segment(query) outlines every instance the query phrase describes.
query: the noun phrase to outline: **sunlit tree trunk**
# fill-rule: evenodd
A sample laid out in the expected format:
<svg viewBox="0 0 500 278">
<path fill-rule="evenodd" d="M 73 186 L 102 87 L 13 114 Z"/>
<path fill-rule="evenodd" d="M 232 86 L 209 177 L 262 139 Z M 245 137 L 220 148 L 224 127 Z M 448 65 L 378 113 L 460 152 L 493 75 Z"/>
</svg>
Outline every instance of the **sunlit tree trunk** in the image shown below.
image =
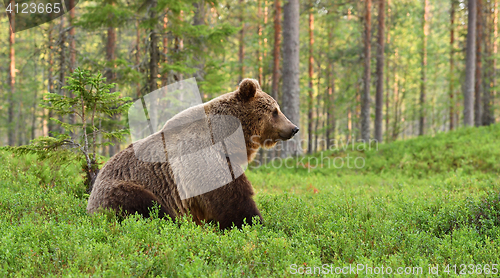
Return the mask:
<svg viewBox="0 0 500 278">
<path fill-rule="evenodd" d="M 364 86 L 362 95 L 361 100 L 361 137 L 366 143 L 370 138 L 370 78 L 371 72 L 370 68 L 371 60 L 371 6 L 372 0 L 365 0 L 365 11 L 364 46 Z"/>
<path fill-rule="evenodd" d="M 274 35 L 273 58 L 273 65 L 272 88 L 272 96 L 275 100 L 279 100 L 279 78 L 280 80 L 279 74 L 280 52 L 281 48 L 280 43 L 281 45 L 281 11 L 280 0 L 275 0 L 274 28 Z"/>
<path fill-rule="evenodd" d="M 157 81 L 158 75 L 159 52 L 158 45 L 158 35 L 155 27 L 153 26 L 149 31 L 149 61 L 149 73 L 148 86 L 149 92 L 155 91 L 158 87 Z M 157 17 L 157 13 L 155 10 L 157 6 L 157 0 L 152 0 L 149 9 L 149 19 L 155 22 Z"/>
<path fill-rule="evenodd" d="M 107 30 L 106 54 L 107 68 L 105 75 L 107 83 L 111 83 L 115 82 L 116 76 L 114 70 L 114 61 L 116 58 L 115 52 L 116 50 L 116 32 L 115 28 L 112 23 L 110 23 Z M 113 145 L 109 145 L 108 148 L 109 153 L 107 154 L 111 157 L 119 151 L 119 141 L 115 139 L 111 141 L 115 144 Z M 114 15 L 110 14 L 108 16 L 109 21 L 112 22 Z M 118 120 L 120 115 L 111 116 L 113 120 Z M 115 87 L 110 89 L 110 93 L 115 92 Z M 109 5 L 113 6 L 116 4 L 112 1 Z"/>
<path fill-rule="evenodd" d="M 14 100 L 15 90 L 15 80 L 16 76 L 15 61 L 15 47 L 14 49 L 15 41 L 15 32 L 14 34 L 15 26 L 15 13 L 10 13 L 11 17 L 10 21 L 11 25 L 11 29 L 9 31 L 9 78 L 8 82 L 9 86 L 9 91 L 7 96 L 8 106 L 8 145 L 13 146 L 15 143 L 14 112 L 14 108 L 15 104 Z M 14 1 L 10 1 L 11 5 L 14 6 Z"/>
<path fill-rule="evenodd" d="M 382 126 L 383 118 L 383 105 L 384 83 L 384 55 L 385 41 L 384 37 L 385 27 L 385 0 L 379 0 L 378 28 L 378 34 L 377 57 L 377 63 L 376 67 L 377 75 L 376 101 L 375 110 L 375 138 L 378 142 L 382 142 L 383 138 Z"/>
<path fill-rule="evenodd" d="M 66 62 L 66 43 L 65 18 L 61 17 L 59 29 L 58 49 L 59 53 L 59 74 L 57 90 L 59 95 L 64 95 L 63 88 L 65 85 Z M 63 133 L 64 131 L 62 126 L 58 124 L 58 133 Z M 62 122 L 64 117 L 60 114 L 57 119 Z"/>
<path fill-rule="evenodd" d="M 163 20 L 163 31 L 162 52 L 162 61 L 165 65 L 167 63 L 168 43 L 167 31 L 168 25 L 168 9 L 165 13 Z M 161 77 L 161 81 L 162 87 L 166 86 L 168 82 L 168 72 L 164 71 Z M 195 17 L 195 24 L 197 23 L 196 16 Z"/>
<path fill-rule="evenodd" d="M 282 92 L 283 97 L 282 104 L 283 112 L 291 122 L 300 127 L 300 106 L 299 65 L 299 6 L 299 0 L 289 0 L 283 7 L 284 18 L 283 25 L 283 79 Z M 282 156 L 299 155 L 300 146 L 298 144 L 300 136 L 300 132 L 294 136 L 295 141 L 285 141 L 283 149 Z"/>
<path fill-rule="evenodd" d="M 308 97 L 308 146 L 307 151 L 310 155 L 313 150 L 313 100 L 314 102 L 313 95 L 313 65 L 314 61 L 313 56 L 313 51 L 314 39 L 313 35 L 314 25 L 314 16 L 312 12 L 312 1 L 309 1 L 309 55 L 308 62 L 309 60 L 308 71 L 309 80 Z"/>
<path fill-rule="evenodd" d="M 142 71 L 140 69 L 139 63 L 140 65 L 140 34 L 139 21 L 137 21 L 136 24 L 136 42 L 135 40 L 136 45 L 135 62 L 137 69 L 138 72 Z M 139 81 L 136 84 L 136 94 L 138 98 L 141 97 L 142 93 L 141 92 L 141 85 Z"/>
<path fill-rule="evenodd" d="M 395 49 L 394 60 L 394 72 L 393 93 L 393 99 L 394 117 L 393 115 L 394 121 L 393 120 L 392 139 L 396 140 L 399 134 L 399 130 L 398 126 L 399 122 L 399 76 L 397 71 L 398 65 L 398 49 Z"/>
<path fill-rule="evenodd" d="M 257 54 L 256 52 L 257 63 L 258 81 L 261 86 L 262 86 L 263 77 L 263 73 L 262 60 L 263 60 L 262 53 L 262 23 L 261 25 L 262 12 L 261 1 L 259 0 L 257 2 L 258 6 L 257 13 L 257 27 L 258 43 Z"/>
<path fill-rule="evenodd" d="M 331 139 L 335 139 L 336 122 L 335 121 L 335 80 L 334 67 L 332 59 L 328 57 L 327 66 L 327 94 L 325 98 L 326 112 L 326 135 L 325 133 L 327 143 L 326 147 L 329 149 L 332 145 Z M 333 26 L 329 26 L 328 31 L 328 49 L 332 49 L 333 31 Z"/>
<path fill-rule="evenodd" d="M 482 125 L 486 126 L 494 123 L 494 119 L 492 118 L 491 105 L 491 101 L 492 99 L 491 94 L 493 74 L 492 64 L 487 62 L 493 60 L 497 57 L 492 57 L 492 49 L 491 41 L 493 30 L 492 25 L 493 23 L 491 9 L 490 3 L 485 3 L 487 13 L 483 14 L 485 18 L 483 22 L 484 34 L 483 40 L 484 44 L 484 52 L 485 62 L 484 66 L 483 83 L 482 82 L 483 90 L 482 103 L 483 107 L 482 114 Z"/>
<path fill-rule="evenodd" d="M 426 103 L 426 87 L 427 79 L 426 75 L 427 65 L 427 44 L 429 29 L 428 19 L 429 13 L 429 0 L 424 0 L 424 7 L 423 30 L 423 40 L 422 49 L 421 72 L 421 80 L 420 103 L 419 128 L 419 135 L 424 135 L 426 122 L 426 111 L 425 107 Z"/>
<path fill-rule="evenodd" d="M 390 121 L 390 106 L 389 97 L 391 89 L 390 88 L 389 76 L 390 62 L 389 57 L 385 60 L 387 60 L 386 65 L 386 74 L 385 72 L 386 80 L 386 96 L 385 103 L 386 107 L 385 128 L 386 137 L 387 141 L 389 141 L 390 135 L 390 127 L 389 129 Z M 388 24 L 387 22 L 388 27 L 390 25 L 391 11 L 390 4 L 390 0 L 388 0 L 387 3 L 387 18 Z M 387 45 L 390 45 L 390 33 L 388 29 L 387 34 Z"/>
<path fill-rule="evenodd" d="M 69 65 L 68 65 L 70 73 L 73 72 L 76 67 L 76 33 L 74 24 L 75 20 L 75 0 L 69 0 L 70 11 L 69 12 L 69 23 L 72 27 L 69 31 Z M 69 120 L 70 124 L 75 124 L 75 116 L 73 113 L 69 115 Z M 70 91 L 68 96 L 73 97 L 74 96 L 72 92 Z M 72 136 L 73 138 L 73 134 L 71 134 Z"/>
<path fill-rule="evenodd" d="M 34 91 L 34 99 L 32 108 L 31 123 L 31 133 L 30 140 L 31 140 L 35 139 L 36 129 L 36 118 L 38 103 L 38 86 L 35 86 Z M 38 75 L 38 59 L 34 59 L 34 77 L 36 78 Z M 33 34 L 33 48 L 37 50 L 36 38 L 36 34 L 37 33 Z M 43 76 L 42 79 L 43 81 Z"/>
<path fill-rule="evenodd" d="M 245 79 L 245 70 L 244 61 L 245 55 L 244 40 L 245 32 L 244 11 L 244 2 L 243 0 L 239 0 L 240 9 L 241 9 L 239 18 L 240 22 L 241 29 L 239 33 L 239 50 L 238 54 L 239 58 L 239 73 L 240 71 L 239 81 L 243 80 L 244 77 Z"/>
<path fill-rule="evenodd" d="M 455 36 L 454 38 L 455 32 L 455 27 L 454 23 L 455 17 L 455 0 L 451 0 L 450 17 L 450 61 L 449 84 L 449 129 L 452 130 L 455 128 L 455 115 L 454 109 L 455 105 L 454 92 L 454 51 L 455 51 L 454 44 Z"/>
<path fill-rule="evenodd" d="M 482 100 L 481 102 L 482 94 L 482 51 L 483 23 L 482 0 L 477 0 L 477 5 L 476 34 L 476 59 L 475 76 L 474 99 L 474 126 L 481 126 L 482 122 Z"/>
<path fill-rule="evenodd" d="M 499 1 L 495 0 L 494 3 L 493 25 L 494 30 L 493 33 L 493 58 L 494 56 L 492 67 L 493 74 L 492 75 L 493 85 L 492 83 L 493 88 L 492 95 L 493 100 L 492 101 L 494 107 L 498 107 L 496 106 L 497 96 L 497 79 L 496 81 L 497 75 L 497 59 L 496 59 L 498 52 L 498 2 Z M 493 124 L 495 121 L 495 111 L 496 110 L 492 109 L 492 118 Z"/>
<path fill-rule="evenodd" d="M 48 90 L 50 93 L 54 93 L 53 80 L 53 67 L 54 63 L 53 58 L 53 44 L 52 40 L 53 40 L 52 36 L 53 32 L 53 26 L 54 25 L 50 24 L 48 38 L 48 50 L 47 48 L 48 54 Z M 49 108 L 48 113 L 48 120 L 47 118 L 48 126 L 48 135 L 50 136 L 54 136 L 53 132 L 55 131 L 55 127 L 54 123 L 51 119 L 54 115 L 53 110 Z"/>
<path fill-rule="evenodd" d="M 476 0 L 468 0 L 468 21 L 467 34 L 466 57 L 465 75 L 464 94 L 464 107 L 463 111 L 464 115 L 464 126 L 472 126 L 474 123 L 474 97 L 475 75 L 476 51 L 476 18 L 477 14 L 476 7 Z"/>
<path fill-rule="evenodd" d="M 69 12 L 70 24 L 72 27 L 69 31 L 69 68 L 70 72 L 73 72 L 76 67 L 76 39 L 75 37 L 76 33 L 74 25 L 75 15 L 75 10 L 73 7 Z M 69 0 L 69 4 L 70 8 L 75 6 L 75 0 Z"/>
</svg>

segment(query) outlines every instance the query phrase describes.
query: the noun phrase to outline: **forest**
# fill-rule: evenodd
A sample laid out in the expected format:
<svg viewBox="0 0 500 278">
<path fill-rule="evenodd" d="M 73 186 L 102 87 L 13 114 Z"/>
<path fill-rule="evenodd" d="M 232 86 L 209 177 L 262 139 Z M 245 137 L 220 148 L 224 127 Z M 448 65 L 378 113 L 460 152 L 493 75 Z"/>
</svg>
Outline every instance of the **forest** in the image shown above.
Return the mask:
<svg viewBox="0 0 500 278">
<path fill-rule="evenodd" d="M 145 277 L 289 277 L 299 274 L 340 277 L 407 276 L 415 277 L 498 276 L 500 265 L 500 144 L 500 100 L 498 78 L 498 0 L 139 0 L 62 0 L 5 0 L 0 17 L 0 219 L 0 277 L 76 276 Z M 150 217 L 133 215 L 123 218 L 112 213 L 87 213 L 90 192 L 102 165 L 135 141 L 130 110 L 157 90 L 195 79 L 202 103 L 236 90 L 244 78 L 255 78 L 263 90 L 278 102 L 284 115 L 301 130 L 293 137 L 299 144 L 280 144 L 268 151 L 261 149 L 244 173 L 254 190 L 253 198 L 264 222 L 221 230 L 216 223 L 197 223 L 187 215 L 169 221 L 161 217 L 157 206 L 149 211 Z M 29 14 L 21 12 L 25 2 Z"/>
<path fill-rule="evenodd" d="M 7 13 L 1 16 L 1 98 L 0 139 L 3 145 L 24 145 L 34 138 L 64 131 L 61 126 L 49 120 L 54 112 L 39 106 L 45 92 L 70 95 L 63 87 L 69 74 L 78 67 L 102 73 L 108 83 L 117 83 L 112 91 L 119 91 L 122 96 L 136 99 L 166 85 L 194 76 L 199 84 L 203 101 L 233 90 L 244 77 L 257 78 L 263 89 L 279 102 L 284 113 L 301 128 L 300 137 L 304 139 L 303 150 L 310 153 L 327 148 L 337 140 L 366 140 L 391 141 L 452 130 L 465 125 L 481 126 L 494 123 L 498 117 L 497 77 L 498 41 L 498 1 L 374 1 L 303 1 L 290 8 L 280 1 L 154 1 L 135 3 L 115 1 L 82 1 L 66 14 L 47 23 L 12 34 Z M 125 116 L 121 114 L 105 122 L 112 129 L 127 126 Z M 117 143 L 100 152 L 110 156 L 130 142 Z M 471 14 L 471 4 L 476 12 Z"/>
</svg>

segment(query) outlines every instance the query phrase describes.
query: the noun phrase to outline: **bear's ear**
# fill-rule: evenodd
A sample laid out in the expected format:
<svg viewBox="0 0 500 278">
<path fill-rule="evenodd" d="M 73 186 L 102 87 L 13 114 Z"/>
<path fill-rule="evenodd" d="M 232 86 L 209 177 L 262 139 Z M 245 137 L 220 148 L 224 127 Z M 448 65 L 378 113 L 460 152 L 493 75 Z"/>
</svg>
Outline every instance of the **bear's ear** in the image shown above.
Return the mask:
<svg viewBox="0 0 500 278">
<path fill-rule="evenodd" d="M 237 94 L 237 95 L 241 100 L 245 101 L 250 99 L 254 97 L 256 93 L 257 89 L 260 89 L 260 86 L 257 80 L 253 79 L 246 78 L 241 81 Z"/>
</svg>

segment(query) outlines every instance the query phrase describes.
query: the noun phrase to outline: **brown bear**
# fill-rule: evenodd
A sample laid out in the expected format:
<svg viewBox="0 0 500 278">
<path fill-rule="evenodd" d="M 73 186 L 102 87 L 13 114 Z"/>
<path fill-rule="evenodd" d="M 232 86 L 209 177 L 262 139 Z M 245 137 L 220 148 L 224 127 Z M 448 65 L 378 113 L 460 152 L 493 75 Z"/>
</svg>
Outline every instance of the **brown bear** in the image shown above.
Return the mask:
<svg viewBox="0 0 500 278">
<path fill-rule="evenodd" d="M 244 79 L 236 91 L 222 95 L 196 107 L 189 108 L 168 120 L 162 130 L 132 144 L 111 158 L 100 171 L 93 186 L 86 211 L 93 213 L 101 209 L 110 209 L 121 215 L 137 213 L 147 218 L 156 202 L 159 206 L 159 217 L 168 216 L 175 221 L 176 217 L 189 213 L 197 224 L 215 221 L 222 230 L 234 226 L 241 228 L 246 218 L 246 223 L 251 224 L 254 216 L 262 217 L 252 197 L 254 193 L 252 185 L 242 171 L 237 178 L 235 173 L 240 170 L 227 157 L 223 158 L 231 167 L 231 174 L 233 178 L 229 183 L 205 193 L 187 198 L 181 198 L 174 174 L 172 161 L 176 148 L 168 148 L 168 144 L 188 143 L 188 147 L 194 147 L 202 136 L 204 124 L 214 116 L 225 115 L 238 118 L 244 139 L 244 163 L 250 163 L 260 147 L 270 148 L 281 140 L 288 140 L 298 132 L 298 127 L 289 121 L 281 111 L 276 101 L 261 89 L 257 81 L 253 79 Z M 194 124 L 175 126 L 175 122 L 191 116 L 201 108 L 207 117 Z M 158 158 L 146 161 L 137 157 L 138 150 L 149 157 Z M 200 169 L 201 176 L 212 174 Z M 191 170 L 186 176 L 198 174 Z M 219 132 L 214 129 L 212 139 Z"/>
</svg>

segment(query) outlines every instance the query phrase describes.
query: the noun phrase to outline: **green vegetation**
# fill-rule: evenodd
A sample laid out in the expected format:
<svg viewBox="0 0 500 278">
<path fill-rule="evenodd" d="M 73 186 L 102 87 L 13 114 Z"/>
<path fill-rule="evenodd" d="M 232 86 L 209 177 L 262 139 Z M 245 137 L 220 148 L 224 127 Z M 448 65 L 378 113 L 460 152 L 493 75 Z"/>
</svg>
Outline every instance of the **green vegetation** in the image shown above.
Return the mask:
<svg viewBox="0 0 500 278">
<path fill-rule="evenodd" d="M 109 215 L 87 215 L 85 189 L 76 164 L 65 167 L 43 164 L 33 156 L 16 157 L 7 151 L 0 152 L 0 194 L 0 276 L 40 276 L 45 275 L 100 276 L 227 277 L 247 277 L 292 276 L 290 265 L 306 266 L 362 264 L 389 267 L 395 272 L 399 266 L 422 267 L 425 276 L 429 266 L 439 264 L 439 276 L 447 276 L 443 268 L 445 264 L 457 264 L 457 273 L 461 264 L 500 264 L 500 205 L 498 200 L 500 185 L 500 144 L 500 124 L 488 127 L 473 128 L 386 144 L 364 151 L 335 151 L 327 153 L 328 158 L 352 156 L 365 158 L 366 165 L 362 168 L 323 168 L 303 163 L 292 169 L 265 167 L 246 171 L 256 190 L 256 200 L 265 220 L 265 226 L 245 227 L 241 230 L 219 231 L 213 226 L 200 227 L 189 221 L 181 221 L 180 225 L 154 218 L 129 217 L 121 222 Z"/>
</svg>

